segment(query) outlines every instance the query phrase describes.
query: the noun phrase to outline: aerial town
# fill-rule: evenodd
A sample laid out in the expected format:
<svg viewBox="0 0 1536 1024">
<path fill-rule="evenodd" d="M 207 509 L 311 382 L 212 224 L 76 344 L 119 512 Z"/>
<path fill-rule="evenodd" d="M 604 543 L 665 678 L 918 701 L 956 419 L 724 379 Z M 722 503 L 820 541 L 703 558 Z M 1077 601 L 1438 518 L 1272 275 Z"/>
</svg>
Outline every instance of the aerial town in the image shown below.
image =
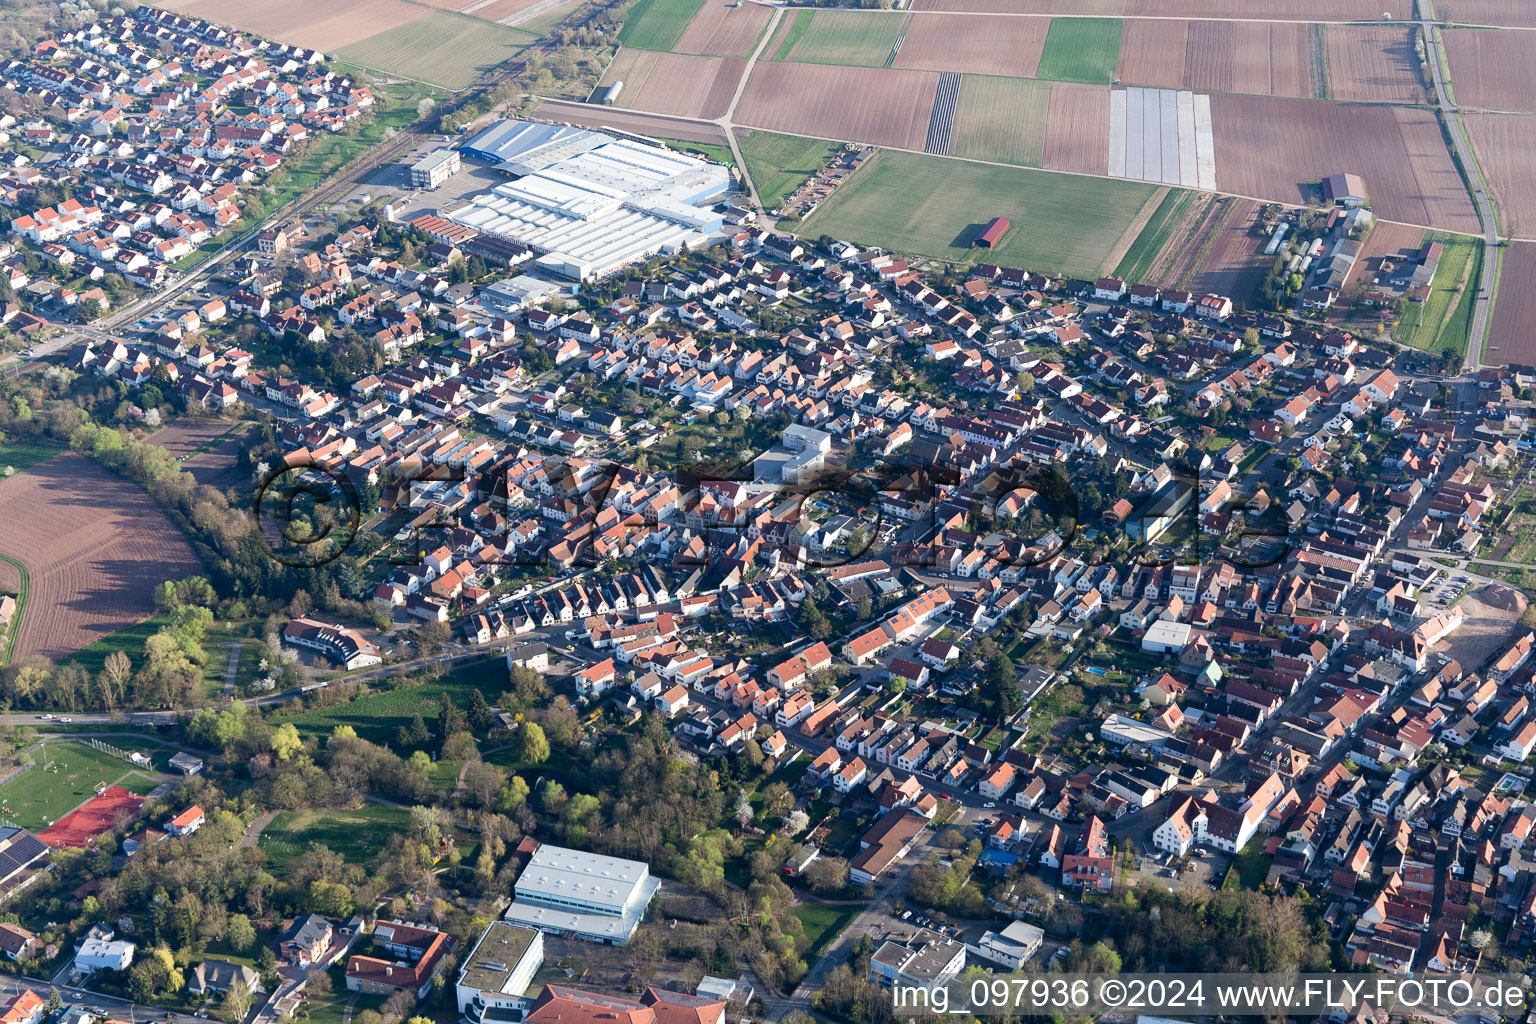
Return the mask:
<svg viewBox="0 0 1536 1024">
<path fill-rule="evenodd" d="M 1487 119 L 1536 118 L 1533 101 L 1466 60 L 1467 33 L 1523 38 L 1536 23 L 1489 0 L 1276 5 L 1262 87 L 1229 54 L 1210 72 L 1202 25 L 1250 33 L 1236 5 L 1210 0 L 1091 4 L 946 0 L 818 7 L 710 0 L 480 0 L 464 8 L 348 0 L 325 19 L 269 1 L 105 7 L 20 3 L 0 81 L 0 1024 L 173 1024 L 179 1018 L 330 1024 L 884 1024 L 941 1017 L 936 991 L 988 992 L 994 979 L 1291 974 L 1531 982 L 1536 940 L 1536 487 L 1523 306 L 1536 278 L 1516 173 L 1484 133 Z M 1278 160 L 1279 185 L 1249 184 L 1228 108 L 1272 91 L 1352 119 L 1392 113 L 1395 134 Z M 1422 1012 L 1369 1003 L 1265 1016 L 1350 1024 L 1526 1022 L 1522 1005 Z M 1154 1023 L 1260 1012 L 1154 1003 L 1107 1013 L 1033 1002 L 1009 1015 Z M 1418 211 L 1380 153 L 1412 137 L 1417 117 L 1442 126 L 1413 160 Z M 1015 104 L 1017 125 L 987 122 L 1034 158 L 978 149 L 977 104 Z M 1143 51 L 1176 27 L 1190 64 L 1158 72 Z M 1479 42 L 1488 65 L 1523 67 L 1514 40 Z"/>
</svg>

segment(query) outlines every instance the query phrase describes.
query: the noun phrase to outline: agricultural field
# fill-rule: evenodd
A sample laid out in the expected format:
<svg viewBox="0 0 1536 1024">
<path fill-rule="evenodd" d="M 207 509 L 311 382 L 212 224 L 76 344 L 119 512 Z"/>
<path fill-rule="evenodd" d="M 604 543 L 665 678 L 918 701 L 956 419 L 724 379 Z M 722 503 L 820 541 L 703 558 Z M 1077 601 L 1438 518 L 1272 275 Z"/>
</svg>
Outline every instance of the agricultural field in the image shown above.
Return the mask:
<svg viewBox="0 0 1536 1024">
<path fill-rule="evenodd" d="M 539 18 L 543 10 L 531 10 L 539 5 L 543 0 L 473 0 L 469 3 L 433 4 L 447 10 L 452 10 L 491 22 L 507 25 L 525 25 Z"/>
<path fill-rule="evenodd" d="M 372 803 L 353 809 L 311 809 L 279 813 L 262 831 L 259 844 L 274 868 L 280 872 L 307 854 L 310 846 L 317 843 L 344 857 L 349 863 L 368 864 L 383 850 L 390 836 L 404 830 L 410 823 L 410 810 Z"/>
<path fill-rule="evenodd" d="M 1536 112 L 1536 92 L 1531 89 L 1531 69 L 1536 63 L 1536 32 L 1479 29 L 1449 29 L 1440 34 L 1450 66 L 1451 83 L 1456 103 L 1463 108 L 1481 108 L 1500 111 Z"/>
<path fill-rule="evenodd" d="M 427 7 L 403 0 L 339 0 L 335 3 L 317 4 L 307 0 L 252 0 L 245 2 L 230 0 L 170 0 L 164 6 L 177 12 L 252 31 L 269 38 L 325 51 L 341 50 L 374 35 L 429 18 L 434 12 Z"/>
<path fill-rule="evenodd" d="M 622 45 L 660 51 L 670 51 L 675 48 L 706 0 L 639 0 L 629 10 L 619 31 L 619 40 Z"/>
<path fill-rule="evenodd" d="M 1105 87 L 1063 83 L 1051 83 L 1042 164 L 1047 169 L 1098 175 L 1104 174 L 1108 163 L 1110 110 L 1109 89 Z"/>
<path fill-rule="evenodd" d="M 736 123 L 780 132 L 916 150 L 924 147 L 939 76 L 930 72 L 776 62 L 757 62 L 733 116 Z"/>
<path fill-rule="evenodd" d="M 481 689 L 488 702 L 494 703 L 507 686 L 504 662 L 491 658 L 485 661 L 461 666 L 441 679 L 372 694 L 345 704 L 316 708 L 282 721 L 292 722 L 302 735 L 328 736 L 338 725 L 351 725 L 360 737 L 378 743 L 393 743 L 400 726 L 409 726 L 418 712 L 429 722 L 436 717 L 442 694 L 447 692 L 461 709 L 468 708 L 473 689 Z"/>
<path fill-rule="evenodd" d="M 740 59 L 674 54 L 622 47 L 598 84 L 600 89 L 615 80 L 624 84 L 615 106 L 692 118 L 713 119 L 726 113 L 746 62 Z"/>
<path fill-rule="evenodd" d="M 1272 261 L 1262 255 L 1264 241 L 1260 219 L 1261 204 L 1252 200 L 1234 200 L 1235 206 L 1218 227 L 1216 237 L 1195 272 L 1189 289 L 1198 293 L 1213 292 L 1231 297 L 1234 302 L 1250 302 Z"/>
<path fill-rule="evenodd" d="M 30 754 L 36 765 L 0 788 L 0 816 L 34 831 L 44 828 L 94 796 L 99 783 L 113 784 L 132 772 L 136 778 L 147 781 L 131 763 L 77 741 L 52 741 Z M 139 745 L 132 748 L 156 758 L 164 751 L 156 746 Z M 44 769 L 51 762 L 53 767 Z"/>
<path fill-rule="evenodd" d="M 1480 231 L 1478 219 L 1460 175 L 1443 140 L 1438 122 L 1430 111 L 1412 108 L 1278 99 L 1217 93 L 1211 97 L 1217 161 L 1217 180 L 1224 191 L 1290 203 L 1304 203 L 1316 197 L 1315 183 L 1340 167 L 1350 167 L 1364 179 L 1375 215 L 1386 219 L 1469 233 Z"/>
<path fill-rule="evenodd" d="M 151 591 L 160 581 L 190 576 L 201 568 L 184 539 L 145 491 L 110 473 L 78 454 L 68 451 L 0 483 L 0 520 L 8 525 L 0 534 L 0 552 L 25 563 L 30 573 L 30 606 L 47 610 L 47 615 L 24 615 L 14 655 L 17 659 L 36 653 L 60 661 L 99 638 L 147 618 L 154 613 Z"/>
<path fill-rule="evenodd" d="M 1122 38 L 1123 22 L 1117 18 L 1061 18 L 1052 20 L 1036 72 L 1039 77 L 1057 81 L 1107 85 L 1113 81 Z"/>
<path fill-rule="evenodd" d="M 716 125 L 657 114 L 626 111 L 620 108 L 595 106 L 590 104 L 558 100 L 544 99 L 536 108 L 537 116 L 566 123 L 591 127 L 609 127 L 651 136 L 728 147 L 728 143 L 723 130 Z"/>
<path fill-rule="evenodd" d="M 1183 220 L 1195 200 L 1195 192 L 1184 189 L 1169 189 L 1115 269 L 1114 275 L 1130 282 L 1136 283 L 1145 281 L 1155 261 L 1169 241 L 1174 231 Z"/>
<path fill-rule="evenodd" d="M 749 57 L 771 19 L 771 9 L 755 4 L 729 6 L 720 0 L 706 0 L 704 5 L 689 23 L 673 48 L 674 52 L 729 57 Z"/>
<path fill-rule="evenodd" d="M 1423 303 L 1407 303 L 1401 319 L 1393 330 L 1393 340 L 1426 351 L 1465 353 L 1468 345 L 1473 306 L 1481 271 L 1483 245 L 1480 239 L 1431 231 L 1424 240 L 1443 243 L 1442 257 L 1430 297 Z"/>
<path fill-rule="evenodd" d="M 1038 167 L 1043 163 L 1046 124 L 1052 84 L 1029 79 L 966 74 L 962 79 L 949 152 L 954 156 Z"/>
<path fill-rule="evenodd" d="M 678 139 L 658 137 L 658 141 L 665 143 L 670 148 L 687 154 L 701 156 L 708 160 L 728 166 L 734 166 L 735 158 L 728 146 L 724 144 L 716 144 Z"/>
<path fill-rule="evenodd" d="M 1496 26 L 1508 28 L 1536 28 L 1536 8 L 1526 0 L 1439 0 L 1434 6 L 1436 16 L 1442 21 L 1473 25 Z"/>
<path fill-rule="evenodd" d="M 1501 233 L 1518 238 L 1536 237 L 1536 163 L 1532 159 L 1532 153 L 1536 153 L 1536 114 L 1464 114 L 1463 118 L 1483 174 L 1497 204 Z"/>
<path fill-rule="evenodd" d="M 537 38 L 533 34 L 460 15 L 432 10 L 413 22 L 376 33 L 339 49 L 341 58 L 372 71 L 410 78 L 451 89 L 466 87 L 498 65 L 513 58 Z"/>
<path fill-rule="evenodd" d="M 785 51 L 784 59 L 804 63 L 874 67 L 884 67 L 897 40 L 901 36 L 907 15 L 891 12 L 833 11 L 817 11 L 802 30 L 798 15 L 793 29 L 801 32 L 800 38 Z"/>
<path fill-rule="evenodd" d="M 770 210 L 776 209 L 806 180 L 820 169 L 839 147 L 823 140 L 758 131 L 745 131 L 738 134 L 738 144 L 764 207 Z"/>
<path fill-rule="evenodd" d="M 1420 75 L 1419 62 L 1412 43 L 1411 28 L 1395 26 L 1343 26 L 1331 25 L 1326 27 L 1330 99 L 1344 101 L 1415 104 L 1428 101 L 1428 94 Z"/>
<path fill-rule="evenodd" d="M 1500 264 L 1498 287 L 1483 361 L 1491 364 L 1517 363 L 1527 365 L 1536 364 L 1536 333 L 1529 328 L 1536 319 L 1536 242 L 1516 242 L 1504 249 Z"/>
<path fill-rule="evenodd" d="M 888 151 L 877 154 L 804 223 L 804 236 L 827 233 L 853 242 L 957 261 L 978 258 L 971 242 L 987 220 L 997 215 L 1009 218 L 1014 227 L 999 246 L 987 253 L 987 261 L 1024 266 L 1091 279 L 1101 275 L 1112 252 L 1118 248 L 1127 228 L 1158 189 L 1142 183 L 1057 175 L 1030 169 L 989 166 L 944 158 Z"/>
<path fill-rule="evenodd" d="M 1120 48 L 1117 77 L 1123 84 L 1211 92 L 1232 92 L 1307 98 L 1314 96 L 1307 24 L 1275 23 L 1236 21 L 1185 21 L 1162 19 L 1131 19 L 1126 22 Z"/>
<path fill-rule="evenodd" d="M 923 11 L 964 11 L 1045 15 L 1088 15 L 1183 18 L 1231 18 L 1235 7 L 1232 0 L 914 0 L 913 9 Z M 1273 20 L 1328 21 L 1376 20 L 1385 15 L 1395 20 L 1406 20 L 1413 15 L 1412 0 L 1271 0 L 1263 5 L 1263 15 Z M 1456 5 L 1519 4 L 1524 0 L 1452 0 Z M 1437 14 L 1443 18 L 1447 4 L 1443 1 L 1435 5 Z"/>
<path fill-rule="evenodd" d="M 960 72 L 964 74 L 1031 77 L 1035 75 L 1051 22 L 1045 18 L 925 14 L 909 20 L 904 41 L 893 66 L 923 70 Z"/>
</svg>

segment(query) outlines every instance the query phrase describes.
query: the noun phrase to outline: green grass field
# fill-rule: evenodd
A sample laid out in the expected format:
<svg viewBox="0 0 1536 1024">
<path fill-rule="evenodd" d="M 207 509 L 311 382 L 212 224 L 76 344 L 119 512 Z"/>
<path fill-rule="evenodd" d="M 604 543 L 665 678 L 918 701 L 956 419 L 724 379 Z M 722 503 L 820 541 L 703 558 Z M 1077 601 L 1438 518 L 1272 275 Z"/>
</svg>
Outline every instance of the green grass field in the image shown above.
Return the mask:
<svg viewBox="0 0 1536 1024">
<path fill-rule="evenodd" d="M 877 154 L 806 221 L 800 234 L 812 237 L 824 233 L 853 242 L 961 262 L 981 261 L 1022 266 L 1091 279 L 1099 276 L 1125 228 L 1158 187 L 1142 183 L 1057 174 L 1030 169 L 987 166 L 941 157 L 885 151 Z M 1008 217 L 1013 227 L 998 247 L 988 250 L 973 248 L 971 242 L 984 224 L 994 216 Z"/>
<path fill-rule="evenodd" d="M 1073 18 L 1052 19 L 1037 73 L 1038 78 L 1060 81 L 1107 85 L 1113 82 L 1120 48 L 1123 23 L 1119 18 Z"/>
<path fill-rule="evenodd" d="M 713 144 L 657 137 L 671 148 L 681 152 L 701 155 L 714 162 L 729 166 L 734 166 L 735 160 L 730 148 L 724 145 Z"/>
<path fill-rule="evenodd" d="M 793 907 L 792 914 L 800 920 L 806 935 L 812 942 L 804 957 L 807 962 L 813 962 L 857 916 L 862 908 L 856 905 L 829 905 L 806 903 Z"/>
<path fill-rule="evenodd" d="M 137 669 L 144 661 L 144 645 L 147 639 L 171 622 L 169 614 L 162 614 L 111 634 L 74 653 L 68 660 L 79 664 L 95 675 L 101 671 L 107 656 L 120 650 L 128 655 Z M 219 666 L 222 673 L 224 662 Z"/>
<path fill-rule="evenodd" d="M 666 52 L 670 52 L 677 44 L 688 24 L 703 6 L 704 0 L 639 0 L 628 12 L 618 34 L 621 45 Z"/>
<path fill-rule="evenodd" d="M 1400 321 L 1393 331 L 1394 340 L 1421 350 L 1465 354 L 1468 344 L 1475 297 L 1480 276 L 1483 252 L 1482 243 L 1475 238 L 1430 231 L 1425 237 L 1426 242 L 1437 241 L 1443 244 L 1442 257 L 1429 299 L 1423 303 L 1407 303 Z"/>
<path fill-rule="evenodd" d="M 59 445 L 44 443 L 15 442 L 11 443 L 0 443 L 0 479 L 6 475 L 6 469 L 18 474 L 59 453 L 63 448 Z"/>
<path fill-rule="evenodd" d="M 423 17 L 389 30 L 367 37 L 340 50 L 340 58 L 377 72 L 400 76 L 451 89 L 465 88 L 497 65 L 513 58 L 538 37 L 534 34 L 446 11 L 433 10 Z"/>
<path fill-rule="evenodd" d="M 816 11 L 806 30 L 802 28 L 798 16 L 790 34 L 801 33 L 798 43 L 787 51 L 787 59 L 797 62 L 872 67 L 883 67 L 896 40 L 901 34 L 906 14 L 886 12 L 841 11 Z"/>
<path fill-rule="evenodd" d="M 320 843 L 353 863 L 368 864 L 381 852 L 389 836 L 404 829 L 410 822 L 410 811 L 373 803 L 355 809 L 303 810 L 278 814 L 263 831 L 259 843 L 275 868 L 281 870 L 305 855 L 311 843 Z"/>
<path fill-rule="evenodd" d="M 821 140 L 761 131 L 741 131 L 738 136 L 738 144 L 765 209 L 774 210 L 807 179 L 818 170 L 839 147 L 837 143 Z"/>
<path fill-rule="evenodd" d="M 34 831 L 46 827 L 94 796 L 97 783 L 113 784 L 131 772 L 135 776 L 125 788 L 133 792 L 148 791 L 143 785 L 149 781 L 136 772 L 132 764 L 76 741 L 52 741 L 32 754 L 36 765 L 0 788 L 0 815 Z M 163 751 L 156 747 L 139 745 L 133 748 L 157 757 Z M 55 769 L 44 770 L 51 760 Z"/>
<path fill-rule="evenodd" d="M 1132 283 L 1140 283 L 1151 269 L 1158 255 L 1166 244 L 1173 230 L 1181 221 L 1194 201 L 1195 193 L 1185 189 L 1169 189 L 1115 270 L 1115 275 Z"/>
<path fill-rule="evenodd" d="M 962 79 L 951 140 L 950 154 L 954 156 L 1037 167 L 1042 164 L 1046 119 L 1050 87 L 1048 83 L 1031 79 L 966 74 Z"/>
<path fill-rule="evenodd" d="M 400 726 L 409 726 L 415 714 L 420 713 L 429 726 L 436 717 L 442 693 L 448 692 L 460 709 L 468 708 L 473 689 L 480 688 L 489 702 L 494 703 L 508 686 L 504 661 L 492 658 L 484 662 L 459 669 L 441 679 L 406 688 L 377 693 L 345 704 L 316 709 L 280 721 L 291 721 L 302 735 L 329 735 L 337 725 L 351 725 L 360 737 L 378 743 L 393 742 Z"/>
<path fill-rule="evenodd" d="M 802 9 L 794 12 L 794 17 L 784 38 L 775 52 L 770 55 L 766 55 L 769 59 L 782 61 L 788 59 L 789 55 L 807 32 L 815 15 L 814 11 Z"/>
</svg>

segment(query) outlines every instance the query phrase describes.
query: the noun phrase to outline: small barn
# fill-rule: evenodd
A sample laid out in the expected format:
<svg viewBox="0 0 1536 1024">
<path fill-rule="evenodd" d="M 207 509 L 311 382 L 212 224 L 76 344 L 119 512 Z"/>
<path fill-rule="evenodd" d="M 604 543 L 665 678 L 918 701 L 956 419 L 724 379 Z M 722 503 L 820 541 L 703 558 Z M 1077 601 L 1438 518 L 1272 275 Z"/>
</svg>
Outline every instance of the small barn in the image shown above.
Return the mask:
<svg viewBox="0 0 1536 1024">
<path fill-rule="evenodd" d="M 993 248 L 1001 241 L 1011 227 L 1009 220 L 1003 217 L 995 217 L 987 224 L 977 238 L 975 244 L 982 247 Z"/>
</svg>

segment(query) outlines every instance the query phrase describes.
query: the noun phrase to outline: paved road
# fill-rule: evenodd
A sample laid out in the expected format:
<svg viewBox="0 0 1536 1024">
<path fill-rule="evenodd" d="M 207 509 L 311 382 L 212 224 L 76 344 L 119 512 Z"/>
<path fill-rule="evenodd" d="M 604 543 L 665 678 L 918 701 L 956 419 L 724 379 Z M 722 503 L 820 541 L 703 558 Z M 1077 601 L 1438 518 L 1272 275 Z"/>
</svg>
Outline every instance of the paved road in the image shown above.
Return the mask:
<svg viewBox="0 0 1536 1024">
<path fill-rule="evenodd" d="M 103 1008 L 112 1018 L 136 1024 L 146 1024 L 150 1022 L 163 1022 L 167 1014 L 164 1009 L 134 1003 L 130 1001 L 78 988 L 68 989 L 60 987 L 60 994 L 68 1003 Z M 49 981 L 32 977 L 0 975 L 0 1003 L 4 1003 L 29 988 L 43 998 L 47 999 L 51 985 Z M 178 1017 L 188 1017 L 184 1012 Z"/>
<path fill-rule="evenodd" d="M 1466 138 L 1461 119 L 1451 96 L 1442 63 L 1448 68 L 1448 59 L 1443 50 L 1439 28 L 1434 24 L 1431 0 L 1419 0 L 1420 23 L 1426 42 L 1426 51 L 1439 106 L 1453 144 L 1469 179 L 1473 197 L 1484 229 L 1485 249 L 1465 364 L 1467 369 L 1475 371 L 1482 367 L 1486 337 L 1492 305 L 1492 288 L 1497 276 L 1501 253 L 1496 215 L 1482 183 L 1474 153 Z"/>
</svg>

